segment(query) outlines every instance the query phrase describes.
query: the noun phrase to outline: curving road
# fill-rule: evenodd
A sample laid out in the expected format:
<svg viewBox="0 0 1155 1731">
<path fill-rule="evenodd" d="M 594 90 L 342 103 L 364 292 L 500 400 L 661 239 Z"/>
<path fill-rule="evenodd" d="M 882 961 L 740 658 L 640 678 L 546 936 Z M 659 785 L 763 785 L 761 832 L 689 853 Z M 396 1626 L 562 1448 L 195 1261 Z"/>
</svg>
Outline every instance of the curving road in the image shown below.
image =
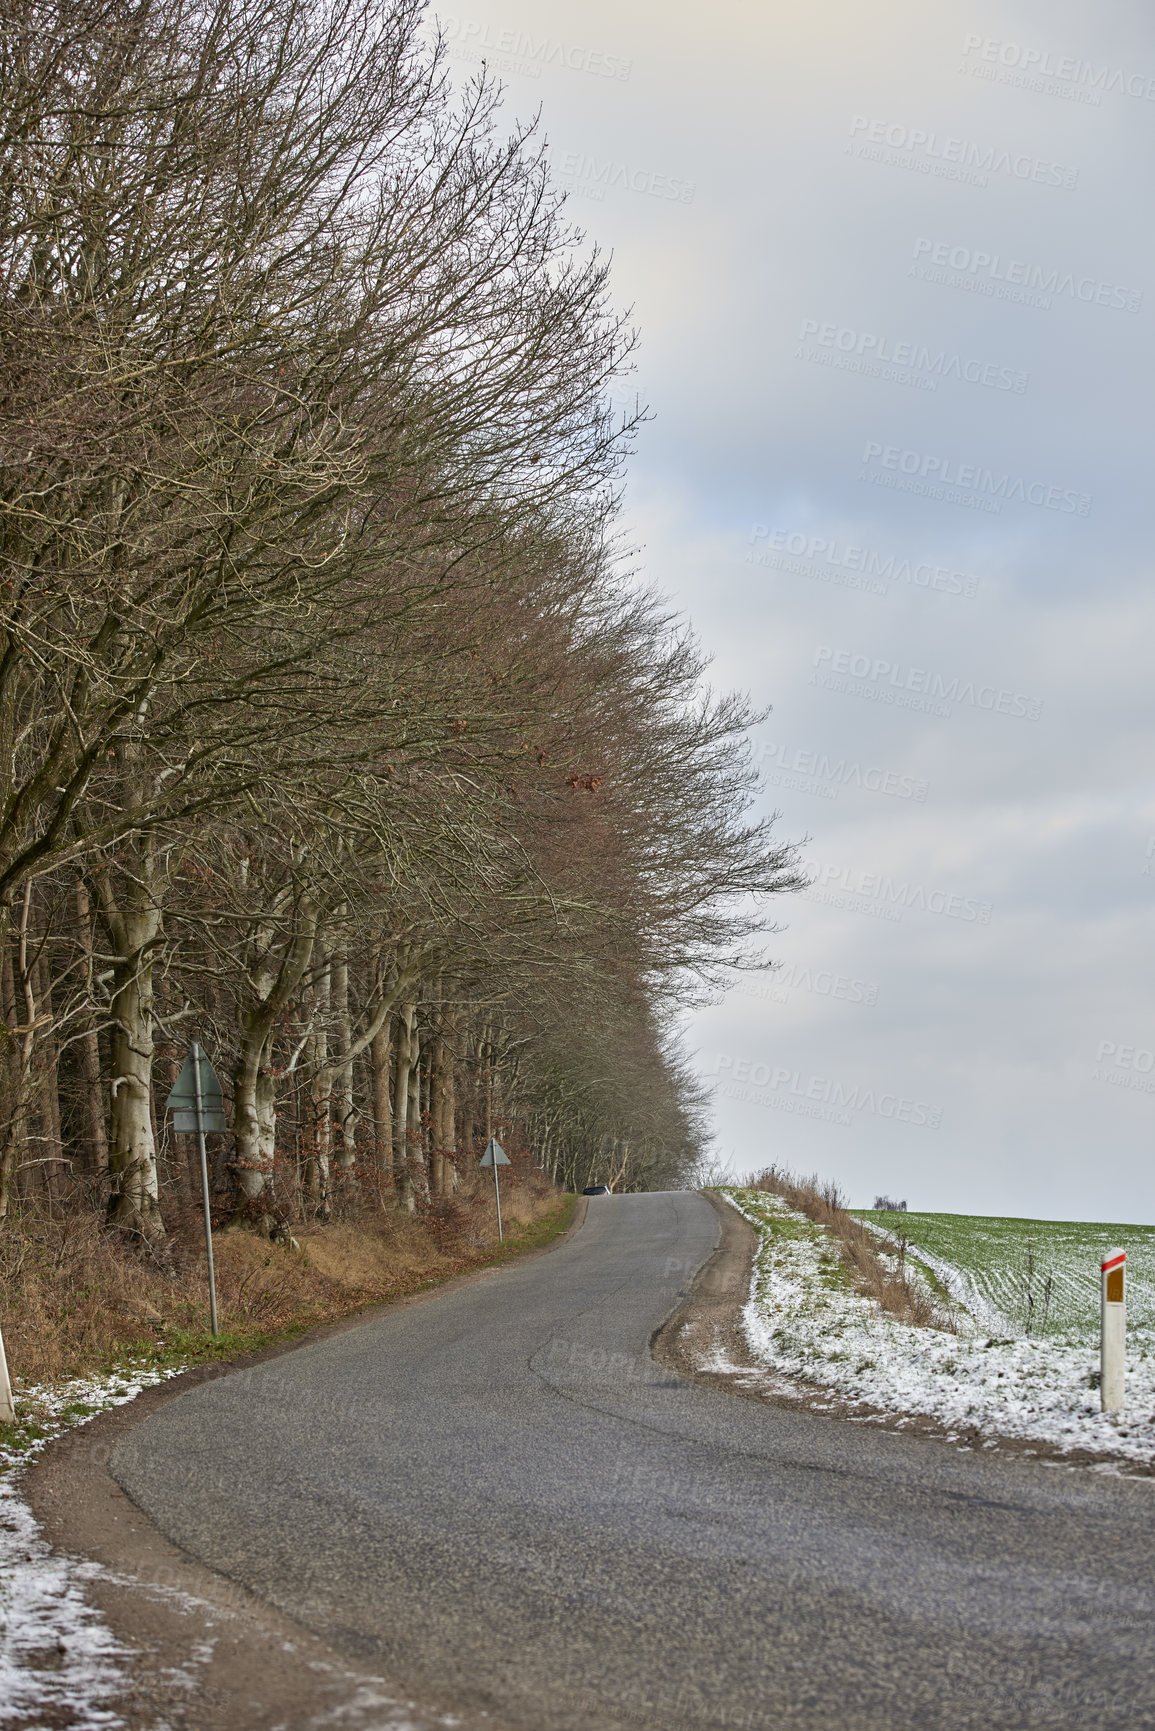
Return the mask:
<svg viewBox="0 0 1155 1731">
<path fill-rule="evenodd" d="M 592 1199 L 585 1227 L 555 1252 L 244 1372 L 194 1389 L 133 1429 L 115 1450 L 111 1470 L 133 1500 L 182 1548 L 404 1685 L 528 1731 L 677 1731 L 681 1727 L 893 1731 L 1155 1725 L 1155 1484 L 1007 1458 L 989 1458 L 816 1414 L 760 1405 L 684 1383 L 651 1361 L 647 1345 L 717 1241 L 718 1219 L 701 1196 L 674 1194 Z"/>
</svg>

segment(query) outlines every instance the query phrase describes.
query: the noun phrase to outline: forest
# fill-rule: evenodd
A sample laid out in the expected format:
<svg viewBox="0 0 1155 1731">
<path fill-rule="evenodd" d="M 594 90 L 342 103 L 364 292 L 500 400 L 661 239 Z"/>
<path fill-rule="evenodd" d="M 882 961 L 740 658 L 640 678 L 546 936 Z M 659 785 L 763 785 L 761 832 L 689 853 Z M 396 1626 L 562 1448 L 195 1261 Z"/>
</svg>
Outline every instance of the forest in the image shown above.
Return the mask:
<svg viewBox="0 0 1155 1731">
<path fill-rule="evenodd" d="M 625 467 L 646 410 L 629 402 L 635 331 L 612 302 L 608 264 L 571 224 L 533 127 L 510 128 L 489 75 L 453 82 L 433 21 L 419 0 L 1 0 L 0 48 L 0 1239 L 82 1216 L 159 1265 L 197 1182 L 192 1138 L 173 1136 L 163 1104 L 194 1038 L 221 1075 L 231 1130 L 210 1140 L 214 1218 L 267 1238 L 362 1211 L 428 1212 L 447 1201 L 492 1134 L 564 1190 L 677 1188 L 693 1179 L 707 1137 L 705 1103 L 677 1041 L 678 1015 L 741 968 L 762 966 L 772 898 L 801 885 L 795 853 L 756 812 L 748 700 L 710 689 L 699 644 L 640 570 L 620 523 Z"/>
</svg>

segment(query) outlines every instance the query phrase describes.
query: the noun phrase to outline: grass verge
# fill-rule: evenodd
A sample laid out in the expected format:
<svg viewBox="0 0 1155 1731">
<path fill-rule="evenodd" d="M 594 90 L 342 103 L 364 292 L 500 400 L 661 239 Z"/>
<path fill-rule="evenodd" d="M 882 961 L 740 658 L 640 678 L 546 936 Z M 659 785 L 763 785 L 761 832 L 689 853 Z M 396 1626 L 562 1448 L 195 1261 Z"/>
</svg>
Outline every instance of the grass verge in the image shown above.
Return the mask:
<svg viewBox="0 0 1155 1731">
<path fill-rule="evenodd" d="M 916 1286 L 909 1278 L 905 1239 L 882 1240 L 847 1209 L 836 1185 L 813 1176 L 806 1178 L 773 1165 L 749 1183 L 748 1189 L 778 1195 L 792 1208 L 820 1226 L 834 1239 L 854 1290 L 876 1301 L 886 1313 L 913 1326 L 955 1331 L 956 1324 L 947 1304 L 937 1305 L 926 1286 Z"/>
<path fill-rule="evenodd" d="M 215 1244 L 221 1329 L 215 1340 L 209 1332 L 207 1278 L 194 1250 L 177 1247 L 175 1273 L 159 1270 L 85 1221 L 34 1223 L 34 1230 L 0 1243 L 0 1318 L 14 1384 L 17 1423 L 0 1425 L 0 1468 L 16 1466 L 58 1433 L 150 1385 L 188 1369 L 289 1343 L 312 1328 L 439 1286 L 459 1274 L 500 1264 L 547 1246 L 571 1226 L 578 1198 L 530 1183 L 503 1190 L 504 1243 L 478 1242 L 478 1211 L 463 1197 L 441 1219 L 388 1215 L 367 1223 L 340 1222 L 299 1231 L 296 1247 L 278 1245 L 247 1232 L 223 1233 Z"/>
</svg>

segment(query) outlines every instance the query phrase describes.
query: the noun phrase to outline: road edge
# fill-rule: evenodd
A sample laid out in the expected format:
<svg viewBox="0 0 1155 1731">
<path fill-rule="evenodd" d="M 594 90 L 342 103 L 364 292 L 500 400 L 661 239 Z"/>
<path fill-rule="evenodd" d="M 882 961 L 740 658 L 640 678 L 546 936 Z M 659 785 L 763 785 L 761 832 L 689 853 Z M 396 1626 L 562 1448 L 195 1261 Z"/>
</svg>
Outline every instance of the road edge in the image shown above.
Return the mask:
<svg viewBox="0 0 1155 1731">
<path fill-rule="evenodd" d="M 1122 1477 L 1145 1480 L 1155 1479 L 1155 1468 L 1114 1455 L 1082 1450 L 1063 1451 L 1041 1441 L 1002 1436 L 973 1428 L 950 1428 L 929 1415 L 905 1414 L 854 1401 L 821 1384 L 787 1376 L 758 1361 L 752 1353 L 740 1317 L 748 1300 L 758 1239 L 754 1228 L 727 1199 L 715 1192 L 702 1191 L 721 1220 L 722 1235 L 716 1250 L 698 1272 L 687 1299 L 654 1334 L 650 1352 L 657 1362 L 689 1382 L 733 1396 L 795 1412 L 802 1408 L 819 1418 L 860 1423 L 960 1450 L 1011 1457 L 1075 1470 L 1105 1467 Z"/>
<path fill-rule="evenodd" d="M 505 1731 L 497 1716 L 464 1717 L 453 1702 L 416 1703 L 387 1678 L 358 1671 L 347 1658 L 231 1580 L 188 1556 L 156 1528 L 113 1479 L 108 1464 L 118 1440 L 164 1406 L 205 1382 L 232 1375 L 485 1280 L 557 1250 L 582 1230 L 589 1202 L 579 1196 L 569 1225 L 546 1245 L 458 1274 L 422 1290 L 375 1304 L 261 1349 L 195 1366 L 54 1439 L 18 1478 L 19 1493 L 28 1503 L 48 1546 L 82 1565 L 84 1598 L 95 1608 L 122 1648 L 117 1662 L 126 1686 L 109 1702 L 128 1731 L 150 1731 L 159 1723 L 189 1731 L 276 1731 L 330 1723 L 339 1717 L 349 1731 L 375 1731 L 393 1722 L 416 1728 L 415 1711 L 432 1726 L 452 1710 L 462 1731 Z"/>
</svg>

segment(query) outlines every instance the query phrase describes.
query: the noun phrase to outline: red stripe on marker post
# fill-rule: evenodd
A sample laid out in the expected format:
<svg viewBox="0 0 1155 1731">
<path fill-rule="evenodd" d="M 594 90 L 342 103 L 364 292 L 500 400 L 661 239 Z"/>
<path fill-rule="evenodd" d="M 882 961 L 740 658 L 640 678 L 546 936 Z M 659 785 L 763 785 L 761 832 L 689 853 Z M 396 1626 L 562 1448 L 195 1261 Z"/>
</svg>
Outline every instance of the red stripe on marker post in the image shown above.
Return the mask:
<svg viewBox="0 0 1155 1731">
<path fill-rule="evenodd" d="M 1126 1252 L 1111 1252 L 1106 1259 L 1101 1262 L 1101 1271 L 1106 1272 L 1126 1262 Z"/>
</svg>

